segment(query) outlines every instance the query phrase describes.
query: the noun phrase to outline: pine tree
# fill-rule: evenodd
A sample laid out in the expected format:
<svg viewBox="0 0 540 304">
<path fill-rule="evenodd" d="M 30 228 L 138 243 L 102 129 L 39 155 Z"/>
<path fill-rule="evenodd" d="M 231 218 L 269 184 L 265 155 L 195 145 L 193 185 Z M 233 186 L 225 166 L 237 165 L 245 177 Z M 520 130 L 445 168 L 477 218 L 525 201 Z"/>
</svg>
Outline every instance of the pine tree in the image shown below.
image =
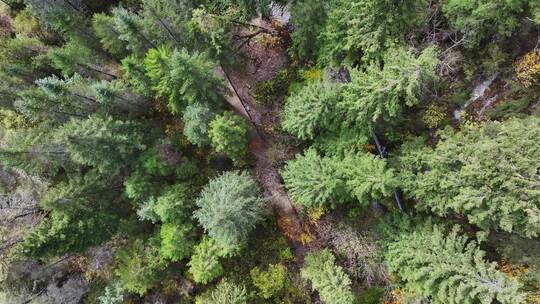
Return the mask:
<svg viewBox="0 0 540 304">
<path fill-rule="evenodd" d="M 199 103 L 195 103 L 187 106 L 183 112 L 184 130 L 184 134 L 191 143 L 196 145 L 200 147 L 210 144 L 209 131 L 209 126 L 211 121 L 215 118 L 216 114 L 206 105 Z"/>
<path fill-rule="evenodd" d="M 395 239 L 389 242 L 385 256 L 389 270 L 398 273 L 401 278 L 406 289 L 424 297 L 428 297 L 435 303 L 475 303 L 492 304 L 495 300 L 499 303 L 523 303 L 525 296 L 518 291 L 519 285 L 504 274 L 496 270 L 495 264 L 486 262 L 484 258 L 485 254 L 478 246 L 475 241 L 469 241 L 467 237 L 460 232 L 457 226 L 448 233 L 442 226 L 433 224 L 429 221 L 421 225 L 417 225 L 412 231 L 406 232 L 402 230 L 395 234 Z"/>
<path fill-rule="evenodd" d="M 225 112 L 224 114 L 216 117 L 210 122 L 208 133 L 212 146 L 217 152 L 223 152 L 233 160 L 237 164 L 241 164 L 247 158 L 249 141 L 248 137 L 249 133 L 249 127 L 246 121 L 241 117 L 231 112 Z"/>
<path fill-rule="evenodd" d="M 148 33 L 144 30 L 144 26 L 142 18 L 134 13 L 122 7 L 115 7 L 112 11 L 114 26 L 115 29 L 119 34 L 118 38 L 126 43 L 128 49 L 137 55 L 142 56 L 150 49 L 156 47 Z"/>
<path fill-rule="evenodd" d="M 174 262 L 176 262 L 190 256 L 195 243 L 193 240 L 193 226 L 190 224 L 186 224 L 166 223 L 161 226 L 160 231 L 161 244 L 160 249 L 160 254 L 164 257 Z"/>
<path fill-rule="evenodd" d="M 304 140 L 313 140 L 319 133 L 319 131 L 332 128 L 334 124 L 332 123 L 335 119 L 336 114 L 334 108 L 340 97 L 339 92 L 339 87 L 323 80 L 317 80 L 307 84 L 287 98 L 285 106 L 282 115 L 282 125 L 284 130 L 298 138 Z"/>
<path fill-rule="evenodd" d="M 72 120 L 61 128 L 58 132 L 58 136 L 66 143 L 66 149 L 69 153 L 72 160 L 79 164 L 91 166 L 106 174 L 114 174 L 122 167 L 126 166 L 146 147 L 143 143 L 143 137 L 137 124 L 129 121 L 123 121 L 115 120 L 110 117 L 91 116 L 87 120 L 81 121 Z"/>
<path fill-rule="evenodd" d="M 218 283 L 214 289 L 197 297 L 195 303 L 198 304 L 248 304 L 249 295 L 246 290 L 245 286 L 236 284 L 230 282 L 224 279 Z"/>
<path fill-rule="evenodd" d="M 157 199 L 154 211 L 162 222 L 171 223 L 183 223 L 188 222 L 194 206 L 194 196 L 189 186 L 185 184 L 177 184 L 172 186 L 171 186 L 161 195 Z"/>
<path fill-rule="evenodd" d="M 103 13 L 98 13 L 93 16 L 92 21 L 92 27 L 95 34 L 99 39 L 102 46 L 105 50 L 119 58 L 123 58 L 127 51 L 127 43 L 119 38 L 120 34 L 116 29 L 113 17 L 107 15 Z"/>
<path fill-rule="evenodd" d="M 190 54 L 185 50 L 180 51 L 176 50 L 171 50 L 165 46 L 158 49 L 151 49 L 147 54 L 144 61 L 146 74 L 151 80 L 153 90 L 160 96 L 168 98 L 170 111 L 174 114 L 180 113 L 188 105 L 197 102 L 212 104 L 219 104 L 220 98 L 219 93 L 224 91 L 222 80 L 214 74 L 215 65 L 211 62 L 202 54 L 198 53 Z"/>
<path fill-rule="evenodd" d="M 537 139 L 540 135 L 539 118 L 533 116 L 523 119 L 512 119 L 502 122 L 490 122 L 482 126 L 464 125 L 459 133 L 448 129 L 441 134 L 442 138 L 434 149 L 409 147 L 404 149 L 402 157 L 400 158 L 403 186 L 407 194 L 417 200 L 417 208 L 421 210 L 429 210 L 440 216 L 444 216 L 452 212 L 467 217 L 470 223 L 474 224 L 485 230 L 492 228 L 519 234 L 528 237 L 537 237 L 540 233 L 540 194 L 538 188 L 540 164 L 537 157 L 540 152 L 540 144 Z"/>
<path fill-rule="evenodd" d="M 188 265 L 189 267 L 189 273 L 193 276 L 193 280 L 198 283 L 205 284 L 222 275 L 224 270 L 218 258 L 223 255 L 222 250 L 213 239 L 205 236 L 198 245 L 195 245 L 194 252 Z"/>
<path fill-rule="evenodd" d="M 295 30 L 291 33 L 291 37 L 294 54 L 302 61 L 315 61 L 317 57 L 318 47 L 319 47 L 317 37 L 324 27 L 327 16 L 328 5 L 325 1 L 302 0 L 298 1 L 294 1 L 290 6 L 291 20 Z"/>
<path fill-rule="evenodd" d="M 382 55 L 387 51 L 400 45 L 404 39 L 404 33 L 412 33 L 421 26 L 428 8 L 428 0 L 415 0 L 405 3 L 398 0 L 338 0 L 329 5 L 328 16 L 324 30 L 319 35 L 321 48 L 318 62 L 323 65 L 343 61 L 351 63 L 361 59 L 367 63 L 376 60 L 380 60 Z"/>
<path fill-rule="evenodd" d="M 130 245 L 119 250 L 116 255 L 117 268 L 115 269 L 115 273 L 120 279 L 125 290 L 131 292 L 136 293 L 142 296 L 160 279 L 163 271 L 167 267 L 167 262 L 163 260 L 159 253 L 159 244 L 155 238 L 151 238 L 147 240 L 138 239 L 132 242 Z"/>
<path fill-rule="evenodd" d="M 234 172 L 226 172 L 216 178 L 213 179 L 205 186 L 196 202 L 199 209 L 194 212 L 194 216 L 213 239 L 222 247 L 234 246 L 241 247 L 245 244 L 249 233 L 261 218 L 264 211 L 264 203 L 258 186 L 251 176 L 246 172 L 232 171 Z"/>
<path fill-rule="evenodd" d="M 293 201 L 307 208 L 336 207 L 338 203 L 342 203 L 350 199 L 346 186 L 345 176 L 338 170 L 336 161 L 328 157 L 321 157 L 315 149 L 309 149 L 304 152 L 304 155 L 299 155 L 293 160 L 288 162 L 281 172 L 283 178 L 289 194 Z"/>
<path fill-rule="evenodd" d="M 352 69 L 351 74 L 352 81 L 344 87 L 342 101 L 338 103 L 338 108 L 345 112 L 345 126 L 352 126 L 365 134 L 370 134 L 377 122 L 392 122 L 400 117 L 405 106 L 411 107 L 417 104 L 426 84 L 435 78 L 435 68 L 437 64 L 436 49 L 432 47 L 426 49 L 417 57 L 407 50 L 401 48 L 389 50 L 384 57 L 384 65 L 382 69 L 375 63 L 367 66 L 366 70 Z"/>
<path fill-rule="evenodd" d="M 317 290 L 322 300 L 328 304 L 348 304 L 354 302 L 354 296 L 351 289 L 351 280 L 339 265 L 336 265 L 334 255 L 327 249 L 318 252 L 310 253 L 306 255 L 303 268 L 301 270 L 301 277 L 306 280 L 310 281 L 313 289 Z"/>
</svg>

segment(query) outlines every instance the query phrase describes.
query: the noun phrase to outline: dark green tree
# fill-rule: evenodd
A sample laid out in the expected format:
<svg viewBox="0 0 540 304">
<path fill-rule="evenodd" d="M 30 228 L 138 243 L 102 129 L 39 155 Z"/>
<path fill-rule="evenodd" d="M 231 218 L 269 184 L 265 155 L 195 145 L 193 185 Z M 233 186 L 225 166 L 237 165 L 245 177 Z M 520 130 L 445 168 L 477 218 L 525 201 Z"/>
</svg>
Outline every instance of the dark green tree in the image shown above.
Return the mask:
<svg viewBox="0 0 540 304">
<path fill-rule="evenodd" d="M 415 145 L 407 145 L 400 160 L 401 166 L 401 179 L 406 193 L 417 200 L 417 209 L 428 210 L 440 216 L 446 216 L 450 213 L 455 213 L 466 217 L 469 222 L 487 230 L 493 228 L 515 233 L 528 237 L 537 237 L 540 233 L 540 228 L 538 224 L 540 211 L 540 194 L 538 188 L 540 164 L 537 156 L 540 152 L 540 143 L 537 139 L 540 135 L 539 118 L 534 116 L 523 119 L 512 119 L 502 122 L 489 122 L 482 126 L 464 125 L 458 133 L 448 129 L 441 134 L 441 139 L 435 148 L 419 148 Z"/>
</svg>

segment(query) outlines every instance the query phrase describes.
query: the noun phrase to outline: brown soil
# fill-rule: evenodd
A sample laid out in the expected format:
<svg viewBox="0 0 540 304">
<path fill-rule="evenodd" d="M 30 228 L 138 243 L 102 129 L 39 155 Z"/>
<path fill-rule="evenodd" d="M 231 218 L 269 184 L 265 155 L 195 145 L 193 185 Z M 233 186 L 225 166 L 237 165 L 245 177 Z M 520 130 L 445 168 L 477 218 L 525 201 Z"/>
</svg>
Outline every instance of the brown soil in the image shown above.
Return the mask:
<svg viewBox="0 0 540 304">
<path fill-rule="evenodd" d="M 273 78 L 278 71 L 286 65 L 287 59 L 282 48 L 278 47 L 270 47 L 264 42 L 274 37 L 264 37 L 268 34 L 263 35 L 253 39 L 248 44 L 238 39 L 238 46 L 247 59 L 243 63 L 242 69 L 229 68 L 225 72 L 223 68 L 218 69 L 217 73 L 223 76 L 231 91 L 230 95 L 226 96 L 226 100 L 237 113 L 252 122 L 253 128 L 249 149 L 253 157 L 255 174 L 257 179 L 264 191 L 265 196 L 277 219 L 278 226 L 293 248 L 300 264 L 306 253 L 316 247 L 317 242 L 310 228 L 301 220 L 296 209 L 284 189 L 278 170 L 269 156 L 268 150 L 272 148 L 273 144 L 280 135 L 267 130 L 272 130 L 278 119 L 279 105 L 265 106 L 257 104 L 253 97 L 257 83 Z M 244 29 L 239 32 L 240 36 L 249 35 L 249 30 Z M 263 27 L 271 24 L 260 22 Z"/>
</svg>

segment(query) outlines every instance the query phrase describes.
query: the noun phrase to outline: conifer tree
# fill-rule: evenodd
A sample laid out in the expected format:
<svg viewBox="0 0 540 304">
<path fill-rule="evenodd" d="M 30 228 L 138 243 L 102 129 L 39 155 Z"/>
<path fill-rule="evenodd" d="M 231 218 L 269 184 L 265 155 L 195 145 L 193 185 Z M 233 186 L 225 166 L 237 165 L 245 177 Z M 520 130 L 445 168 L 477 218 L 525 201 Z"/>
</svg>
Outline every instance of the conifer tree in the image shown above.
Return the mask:
<svg viewBox="0 0 540 304">
<path fill-rule="evenodd" d="M 246 286 L 235 284 L 230 282 L 224 279 L 218 283 L 214 289 L 202 295 L 196 299 L 196 304 L 248 304 L 249 295 L 245 287 Z"/>
<path fill-rule="evenodd" d="M 324 65 L 344 61 L 349 64 L 361 59 L 367 63 L 380 59 L 385 52 L 400 45 L 405 38 L 403 34 L 413 32 L 419 28 L 423 21 L 428 7 L 428 0 L 415 0 L 404 2 L 397 0 L 338 0 L 329 4 L 328 17 L 325 28 L 319 35 L 321 48 L 319 59 L 319 63 Z"/>
<path fill-rule="evenodd" d="M 95 34 L 99 39 L 102 46 L 105 50 L 117 57 L 122 58 L 126 54 L 127 50 L 127 43 L 119 38 L 120 34 L 116 29 L 113 17 L 107 15 L 103 13 L 98 13 L 93 16 L 92 21 L 92 27 Z"/>
<path fill-rule="evenodd" d="M 417 104 L 426 84 L 435 78 L 435 68 L 437 64 L 436 49 L 432 47 L 425 49 L 417 58 L 408 50 L 401 48 L 390 50 L 385 55 L 383 68 L 374 63 L 367 66 L 366 70 L 352 69 L 351 74 L 352 81 L 344 87 L 342 101 L 338 103 L 338 108 L 345 112 L 345 126 L 353 126 L 365 134 L 370 134 L 377 122 L 391 122 L 398 119 L 406 106 L 411 107 Z"/>
<path fill-rule="evenodd" d="M 321 298 L 325 303 L 332 304 L 345 304 L 354 302 L 354 296 L 351 289 L 351 281 L 340 265 L 336 265 L 335 257 L 327 248 L 321 251 L 313 253 L 308 253 L 305 258 L 304 266 L 301 270 L 301 275 L 303 279 L 310 281 L 313 289 L 317 290 Z"/>
<path fill-rule="evenodd" d="M 307 84 L 287 98 L 285 106 L 282 113 L 282 125 L 284 130 L 298 138 L 304 140 L 313 140 L 317 136 L 319 131 L 332 128 L 336 114 L 334 108 L 340 97 L 339 92 L 339 87 L 323 80 L 317 80 Z"/>
<path fill-rule="evenodd" d="M 161 226 L 160 231 L 161 244 L 160 249 L 160 254 L 164 257 L 174 262 L 182 260 L 185 258 L 190 256 L 192 249 L 195 244 L 193 240 L 193 226 L 188 223 L 179 224 L 173 223 L 166 223 Z"/>
<path fill-rule="evenodd" d="M 223 152 L 233 160 L 236 164 L 240 164 L 247 158 L 249 141 L 248 137 L 249 133 L 249 127 L 246 121 L 241 117 L 231 112 L 225 112 L 224 114 L 216 117 L 210 122 L 208 133 L 212 146 L 217 152 Z"/>
<path fill-rule="evenodd" d="M 264 211 L 264 203 L 258 186 L 251 176 L 246 172 L 233 171 L 227 172 L 213 179 L 205 186 L 196 202 L 199 209 L 194 212 L 194 216 L 208 233 L 220 246 L 225 247 L 233 246 L 242 247 L 245 243 L 250 232 L 261 218 Z"/>
<path fill-rule="evenodd" d="M 110 117 L 91 116 L 87 120 L 81 121 L 73 120 L 65 125 L 57 132 L 62 141 L 66 143 L 66 149 L 69 153 L 72 160 L 79 164 L 91 166 L 103 173 L 115 174 L 122 167 L 126 166 L 136 157 L 138 153 L 146 148 L 143 142 L 143 137 L 137 124 L 129 121 L 123 121 L 115 120 Z"/>
<path fill-rule="evenodd" d="M 197 102 L 212 104 L 218 104 L 220 100 L 219 93 L 223 91 L 223 87 L 222 80 L 217 77 L 214 73 L 215 66 L 202 54 L 198 53 L 190 54 L 185 50 L 172 50 L 166 47 L 162 47 L 157 49 L 151 49 L 147 54 L 144 61 L 146 75 L 150 78 L 153 90 L 160 96 L 168 99 L 168 104 L 170 111 L 174 114 L 180 113 L 188 105 Z"/>
<path fill-rule="evenodd" d="M 223 267 L 219 261 L 219 257 L 224 255 L 221 249 L 212 238 L 205 236 L 198 245 L 195 245 L 194 252 L 188 265 L 189 267 L 189 273 L 192 275 L 195 282 L 205 284 L 218 277 L 223 274 Z"/>
<path fill-rule="evenodd" d="M 449 234 L 442 226 L 433 224 L 429 221 L 421 225 L 417 225 L 413 230 L 408 232 L 401 230 L 394 235 L 395 239 L 388 244 L 385 258 L 390 271 L 398 273 L 402 280 L 405 288 L 417 294 L 430 299 L 435 303 L 475 303 L 492 304 L 495 300 L 499 303 L 523 303 L 525 296 L 518 291 L 519 286 L 516 282 L 497 270 L 494 263 L 485 262 L 485 254 L 478 246 L 475 241 L 469 241 L 466 235 L 462 234 L 456 226 Z"/>
<path fill-rule="evenodd" d="M 209 125 L 216 115 L 207 105 L 199 103 L 195 103 L 187 106 L 183 112 L 184 130 L 184 134 L 191 143 L 196 145 L 200 147 L 210 144 L 209 131 Z"/>
<path fill-rule="evenodd" d="M 401 178 L 406 193 L 417 200 L 417 208 L 421 210 L 429 210 L 440 216 L 445 216 L 451 212 L 467 217 L 468 221 L 486 230 L 493 228 L 515 233 L 528 237 L 540 236 L 540 193 L 538 189 L 540 164 L 538 157 L 540 150 L 540 142 L 536 139 L 540 137 L 539 117 L 530 116 L 524 119 L 512 119 L 502 122 L 489 122 L 482 126 L 464 125 L 459 133 L 448 129 L 440 134 L 442 138 L 434 149 L 426 148 L 405 147 L 401 159 Z"/>
<path fill-rule="evenodd" d="M 156 46 L 149 35 L 145 30 L 142 18 L 136 14 L 122 7 L 115 7 L 112 11 L 114 26 L 115 29 L 119 34 L 118 38 L 126 43 L 128 49 L 137 55 L 142 56 L 150 49 L 156 47 Z"/>
<path fill-rule="evenodd" d="M 347 191 L 345 176 L 338 170 L 336 161 L 332 158 L 320 156 L 315 149 L 309 149 L 302 155 L 298 155 L 294 160 L 287 162 L 285 168 L 281 171 L 288 193 L 295 202 L 308 208 L 335 207 L 339 203 L 343 203 L 351 198 Z"/>
</svg>

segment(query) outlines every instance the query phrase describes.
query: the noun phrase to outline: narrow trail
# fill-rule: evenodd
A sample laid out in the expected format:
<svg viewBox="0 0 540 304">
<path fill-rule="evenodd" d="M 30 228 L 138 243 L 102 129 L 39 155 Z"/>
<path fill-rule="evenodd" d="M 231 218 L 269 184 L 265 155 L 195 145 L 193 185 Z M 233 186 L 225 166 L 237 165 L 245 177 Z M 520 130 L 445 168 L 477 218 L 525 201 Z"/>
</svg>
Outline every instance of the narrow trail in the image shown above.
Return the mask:
<svg viewBox="0 0 540 304">
<path fill-rule="evenodd" d="M 281 181 L 278 170 L 273 164 L 268 156 L 268 152 L 271 147 L 274 140 L 272 136 L 268 134 L 264 131 L 264 118 L 266 109 L 260 107 L 256 108 L 253 104 L 246 102 L 246 96 L 252 96 L 251 90 L 254 86 L 242 80 L 241 76 L 237 75 L 232 76 L 221 68 L 215 72 L 222 76 L 230 90 L 231 94 L 225 96 L 225 99 L 235 112 L 252 122 L 253 129 L 250 140 L 249 149 L 253 157 L 255 175 L 264 192 L 265 197 L 270 205 L 276 217 L 279 228 L 290 244 L 293 248 L 299 263 L 303 263 L 303 259 L 306 253 L 312 249 L 313 243 L 313 237 L 308 228 L 303 222 L 299 216 L 297 211 L 287 194 Z"/>
</svg>

